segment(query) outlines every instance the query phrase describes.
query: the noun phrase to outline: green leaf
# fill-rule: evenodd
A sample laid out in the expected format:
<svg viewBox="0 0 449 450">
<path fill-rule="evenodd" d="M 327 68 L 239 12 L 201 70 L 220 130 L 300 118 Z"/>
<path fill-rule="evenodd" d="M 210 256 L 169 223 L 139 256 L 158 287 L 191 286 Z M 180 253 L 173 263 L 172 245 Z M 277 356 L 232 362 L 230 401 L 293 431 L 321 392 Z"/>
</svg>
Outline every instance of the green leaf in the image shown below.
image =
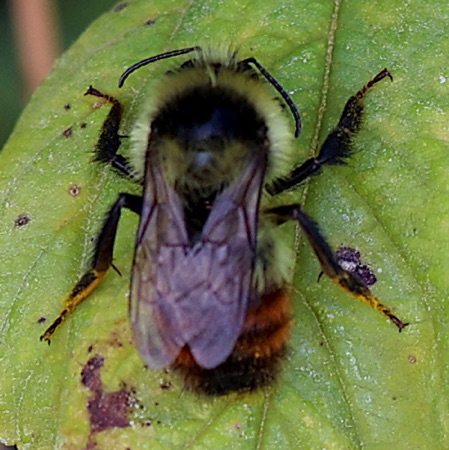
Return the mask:
<svg viewBox="0 0 449 450">
<path fill-rule="evenodd" d="M 447 447 L 449 422 L 448 327 L 449 186 L 447 172 L 449 157 L 447 1 L 436 0 L 430 4 L 396 1 L 316 0 L 231 2 L 163 0 L 129 1 L 98 19 L 63 57 L 31 101 L 1 155 L 0 204 L 2 219 L 0 226 L 0 317 L 0 441 L 32 449 L 65 448 L 196 448 L 426 449 Z M 58 330 L 49 348 L 38 338 L 61 309 L 61 301 L 85 269 L 103 216 L 120 191 L 135 192 L 135 187 L 91 162 L 91 152 L 109 107 L 82 95 L 90 84 L 119 98 L 127 107 L 123 131 L 128 134 L 153 81 L 178 62 L 161 62 L 138 72 L 121 91 L 117 87 L 118 77 L 126 67 L 141 59 L 168 50 L 210 42 L 238 45 L 242 56 L 255 56 L 291 94 L 301 111 L 304 128 L 297 145 L 298 162 L 313 154 L 337 119 L 346 99 L 386 65 L 396 81 L 380 83 L 368 96 L 364 127 L 357 139 L 358 151 L 348 166 L 329 168 L 298 191 L 284 195 L 285 202 L 299 201 L 320 224 L 334 246 L 345 244 L 359 249 L 379 278 L 373 291 L 411 326 L 400 334 L 378 313 L 355 301 L 324 278 L 317 284 L 319 265 L 301 236 L 297 242 L 298 255 L 294 281 L 295 320 L 289 355 L 278 382 L 269 389 L 250 394 L 211 399 L 184 392 L 181 381 L 170 373 L 147 370 L 132 343 L 127 313 L 127 298 L 137 218 L 124 212 L 116 247 L 115 262 L 124 275 L 120 277 L 111 270 L 103 283 Z"/>
</svg>

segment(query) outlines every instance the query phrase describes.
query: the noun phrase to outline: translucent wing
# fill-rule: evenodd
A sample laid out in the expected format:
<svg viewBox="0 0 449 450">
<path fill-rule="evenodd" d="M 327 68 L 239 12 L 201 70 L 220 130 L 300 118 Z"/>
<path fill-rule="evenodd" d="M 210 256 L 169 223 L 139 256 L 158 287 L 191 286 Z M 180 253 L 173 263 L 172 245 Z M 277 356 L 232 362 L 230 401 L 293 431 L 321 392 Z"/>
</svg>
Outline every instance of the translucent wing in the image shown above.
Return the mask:
<svg viewBox="0 0 449 450">
<path fill-rule="evenodd" d="M 179 197 L 167 184 L 159 166 L 148 167 L 147 182 L 151 183 L 145 195 L 136 251 L 131 294 L 130 313 L 136 343 L 146 363 L 153 368 L 163 368 L 174 362 L 181 348 L 187 344 L 198 364 L 205 368 L 213 368 L 223 362 L 231 353 L 240 334 L 247 310 L 251 287 L 256 245 L 258 208 L 266 165 L 256 153 L 234 182 L 217 197 L 198 242 L 190 248 L 183 216 L 183 210 Z"/>
</svg>

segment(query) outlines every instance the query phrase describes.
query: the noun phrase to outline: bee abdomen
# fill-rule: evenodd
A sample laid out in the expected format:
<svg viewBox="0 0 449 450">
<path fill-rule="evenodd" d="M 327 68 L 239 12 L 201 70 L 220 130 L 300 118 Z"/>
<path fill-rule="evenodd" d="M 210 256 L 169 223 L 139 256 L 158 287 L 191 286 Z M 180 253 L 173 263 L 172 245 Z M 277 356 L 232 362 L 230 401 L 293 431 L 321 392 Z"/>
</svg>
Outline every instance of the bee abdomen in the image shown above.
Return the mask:
<svg viewBox="0 0 449 450">
<path fill-rule="evenodd" d="M 272 383 L 280 370 L 282 362 L 286 352 L 286 344 L 289 338 L 291 322 L 291 310 L 290 293 L 288 289 L 283 288 L 262 297 L 259 305 L 248 312 L 242 332 L 231 355 L 221 364 L 213 369 L 204 369 L 197 364 L 187 346 L 183 348 L 174 364 L 174 369 L 183 375 L 186 387 L 191 390 L 209 395 L 222 395 L 233 392 L 244 391 L 250 391 Z"/>
</svg>

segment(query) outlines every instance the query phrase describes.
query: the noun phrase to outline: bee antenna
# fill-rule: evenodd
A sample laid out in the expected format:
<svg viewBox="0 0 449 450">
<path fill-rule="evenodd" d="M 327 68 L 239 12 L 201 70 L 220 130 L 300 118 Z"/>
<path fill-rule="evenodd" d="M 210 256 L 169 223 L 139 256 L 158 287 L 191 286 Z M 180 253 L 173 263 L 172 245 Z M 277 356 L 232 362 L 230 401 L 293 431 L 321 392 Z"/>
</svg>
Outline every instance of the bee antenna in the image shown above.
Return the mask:
<svg viewBox="0 0 449 450">
<path fill-rule="evenodd" d="M 292 99 L 277 80 L 253 57 L 241 60 L 239 64 L 253 64 L 265 78 L 278 92 L 289 108 L 291 112 L 295 122 L 295 137 L 297 138 L 301 132 L 302 127 L 300 114 L 295 104 Z"/>
<path fill-rule="evenodd" d="M 124 71 L 119 80 L 118 86 L 121 88 L 126 80 L 133 72 L 142 67 L 157 61 L 177 56 L 182 55 L 195 51 L 201 51 L 201 47 L 197 46 L 182 49 L 169 51 L 164 53 L 153 56 L 140 61 L 134 64 Z"/>
</svg>

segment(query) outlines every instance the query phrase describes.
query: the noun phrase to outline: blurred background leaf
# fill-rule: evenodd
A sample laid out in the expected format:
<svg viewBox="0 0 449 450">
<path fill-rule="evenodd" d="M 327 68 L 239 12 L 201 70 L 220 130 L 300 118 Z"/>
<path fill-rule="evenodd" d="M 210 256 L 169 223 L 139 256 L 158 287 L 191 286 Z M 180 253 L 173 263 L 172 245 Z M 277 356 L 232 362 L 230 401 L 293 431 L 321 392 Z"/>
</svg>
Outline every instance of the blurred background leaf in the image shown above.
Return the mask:
<svg viewBox="0 0 449 450">
<path fill-rule="evenodd" d="M 445 448 L 448 441 L 448 316 L 449 268 L 448 97 L 449 75 L 446 62 L 449 49 L 446 30 L 449 7 L 443 0 L 424 5 L 397 1 L 260 1 L 242 2 L 134 0 L 101 16 L 59 61 L 55 69 L 34 96 L 1 156 L 0 296 L 0 440 L 26 448 L 187 448 L 436 449 Z M 299 162 L 314 151 L 336 121 L 346 99 L 386 65 L 393 72 L 395 83 L 383 82 L 368 96 L 365 125 L 357 140 L 358 151 L 348 167 L 330 168 L 296 192 L 284 195 L 285 202 L 302 201 L 304 208 L 318 220 L 334 246 L 347 244 L 359 249 L 378 277 L 374 292 L 411 326 L 400 335 L 382 316 L 342 294 L 327 280 L 316 281 L 320 266 L 300 237 L 297 243 L 298 261 L 295 273 L 295 323 L 289 356 L 278 382 L 270 389 L 248 395 L 209 399 L 184 392 L 181 381 L 169 372 L 147 371 L 131 342 L 127 313 L 127 296 L 136 217 L 124 212 L 114 258 L 124 277 L 109 272 L 104 283 L 57 332 L 50 348 L 37 339 L 61 308 L 61 300 L 87 265 L 93 240 L 105 212 L 120 191 L 136 190 L 125 181 L 90 163 L 92 150 L 109 107 L 82 95 L 90 84 L 117 96 L 128 106 L 122 132 L 128 135 L 140 107 L 162 73 L 179 62 L 160 62 L 134 75 L 120 92 L 117 87 L 118 75 L 133 62 L 159 52 L 207 42 L 238 44 L 243 56 L 256 56 L 292 95 L 302 112 L 304 131 L 297 143 Z"/>
<path fill-rule="evenodd" d="M 39 42 L 39 48 L 42 52 L 42 62 L 40 70 L 48 72 L 51 68 L 51 62 L 50 57 L 69 47 L 93 19 L 106 10 L 116 4 L 116 0 L 34 0 L 30 2 L 26 0 L 11 0 L 0 2 L 0 47 L 1 53 L 0 62 L 0 97 L 1 101 L 0 116 L 0 149 L 2 148 L 30 95 L 36 86 L 29 85 L 20 64 L 21 56 L 19 49 L 20 34 L 24 34 L 25 23 L 29 28 L 34 23 L 34 29 L 48 29 L 54 38 L 54 42 Z M 29 15 L 36 9 L 44 11 L 40 14 Z M 36 43 L 28 42 L 29 48 L 34 49 Z M 38 38 L 42 41 L 40 34 Z"/>
</svg>

